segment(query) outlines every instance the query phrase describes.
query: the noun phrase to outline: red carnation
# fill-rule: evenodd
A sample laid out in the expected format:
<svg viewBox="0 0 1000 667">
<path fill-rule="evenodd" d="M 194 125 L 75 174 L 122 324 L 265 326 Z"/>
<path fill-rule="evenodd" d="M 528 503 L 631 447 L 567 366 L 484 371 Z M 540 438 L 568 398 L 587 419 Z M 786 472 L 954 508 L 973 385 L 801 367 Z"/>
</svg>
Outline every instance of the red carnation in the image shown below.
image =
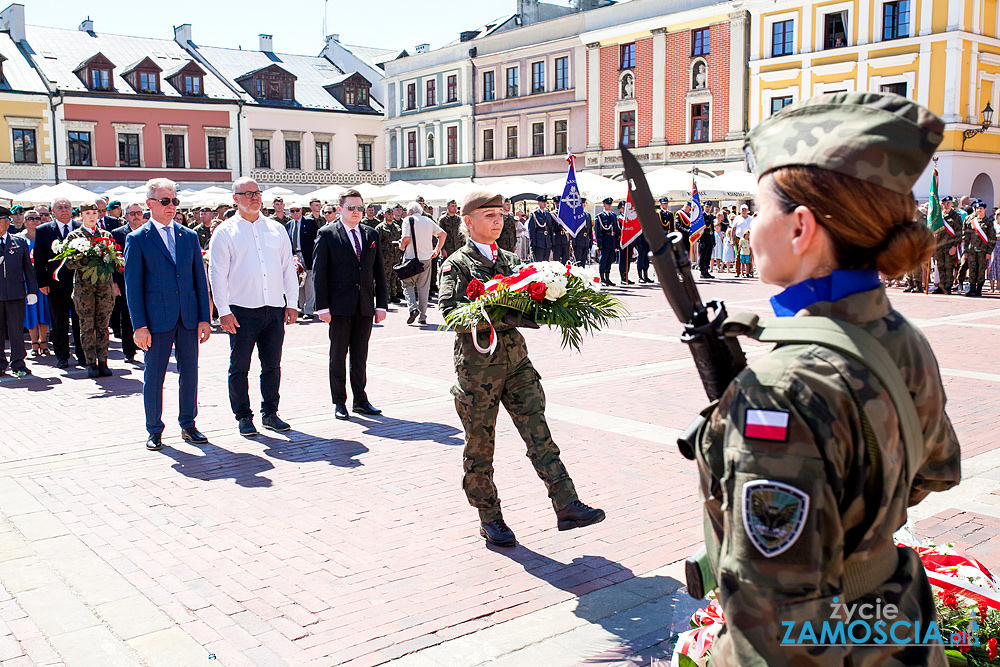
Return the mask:
<svg viewBox="0 0 1000 667">
<path fill-rule="evenodd" d="M 978 601 L 977 605 L 979 613 L 979 622 L 985 622 L 986 620 L 989 607 L 986 603 L 982 601 Z"/>
<path fill-rule="evenodd" d="M 532 300 L 539 301 L 543 300 L 546 294 L 547 288 L 545 284 L 541 282 L 533 282 L 528 285 L 527 291 Z"/>
<path fill-rule="evenodd" d="M 503 278 L 503 276 L 499 274 L 497 274 L 493 276 L 492 280 L 502 280 Z"/>
<path fill-rule="evenodd" d="M 572 268 L 570 264 L 567 264 L 566 267 L 566 271 L 565 275 L 567 276 L 571 275 L 571 268 Z"/>
<path fill-rule="evenodd" d="M 956 609 L 958 606 L 958 602 L 955 594 L 949 591 L 943 591 L 938 595 L 940 595 L 943 605 L 951 609 Z"/>
<path fill-rule="evenodd" d="M 485 287 L 483 283 L 474 277 L 467 286 L 466 293 L 467 297 L 471 300 L 477 299 L 485 293 Z"/>
<path fill-rule="evenodd" d="M 991 661 L 997 658 L 1000 653 L 1000 650 L 998 650 L 998 642 L 996 638 L 990 638 L 988 644 L 988 659 Z"/>
</svg>

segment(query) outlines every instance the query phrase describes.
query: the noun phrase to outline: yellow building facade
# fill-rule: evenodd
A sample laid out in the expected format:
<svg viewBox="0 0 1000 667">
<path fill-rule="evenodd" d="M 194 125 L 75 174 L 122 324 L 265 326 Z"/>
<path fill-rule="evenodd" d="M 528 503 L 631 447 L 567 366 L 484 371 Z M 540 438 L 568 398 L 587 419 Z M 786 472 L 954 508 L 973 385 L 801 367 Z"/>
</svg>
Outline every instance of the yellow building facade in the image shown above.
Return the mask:
<svg viewBox="0 0 1000 667">
<path fill-rule="evenodd" d="M 941 194 L 973 194 L 996 206 L 1000 184 L 1000 132 L 995 123 L 984 132 L 965 138 L 966 130 L 982 129 L 986 104 L 993 110 L 1000 108 L 1000 14 L 997 0 L 762 0 L 745 5 L 750 12 L 748 124 L 751 128 L 786 104 L 826 92 L 882 91 L 903 94 L 936 112 L 946 123 L 945 138 L 938 151 Z M 913 188 L 918 199 L 926 199 L 930 187 L 930 168 Z"/>
<path fill-rule="evenodd" d="M 9 33 L 0 33 L 0 189 L 16 193 L 34 186 L 55 183 L 55 152 L 51 130 L 52 125 L 50 97 L 39 75 L 21 53 Z"/>
</svg>

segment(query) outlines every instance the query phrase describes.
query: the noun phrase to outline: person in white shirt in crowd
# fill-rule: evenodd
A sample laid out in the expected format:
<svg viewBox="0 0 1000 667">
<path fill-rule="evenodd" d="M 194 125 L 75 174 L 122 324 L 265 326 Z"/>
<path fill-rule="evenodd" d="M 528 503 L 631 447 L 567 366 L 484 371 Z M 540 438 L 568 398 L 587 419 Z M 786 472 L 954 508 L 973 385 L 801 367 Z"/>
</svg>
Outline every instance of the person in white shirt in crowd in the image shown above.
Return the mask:
<svg viewBox="0 0 1000 667">
<path fill-rule="evenodd" d="M 750 260 L 748 264 L 744 264 L 741 258 L 739 251 L 740 241 L 743 239 L 745 232 L 749 231 L 753 220 L 750 216 L 748 206 L 744 204 L 740 208 L 740 214 L 732 220 L 732 237 L 734 241 L 734 247 L 736 250 L 736 277 L 744 276 L 745 277 L 753 277 L 753 256 L 751 252 L 750 256 Z"/>
<path fill-rule="evenodd" d="M 426 315 L 430 286 L 431 265 L 439 253 L 438 249 L 443 247 L 447 234 L 435 221 L 423 214 L 424 208 L 419 202 L 415 201 L 407 207 L 407 216 L 401 221 L 402 233 L 399 247 L 403 254 L 403 261 L 416 257 L 424 267 L 424 271 L 410 278 L 401 281 L 409 310 L 408 324 L 412 324 L 417 319 L 421 325 L 426 323 Z M 436 235 L 438 240 L 435 247 L 433 239 Z"/>
<path fill-rule="evenodd" d="M 291 427 L 278 417 L 280 365 L 285 325 L 297 321 L 299 288 L 289 235 L 284 226 L 262 214 L 261 191 L 256 181 L 246 177 L 235 180 L 232 187 L 237 210 L 234 216 L 223 222 L 213 233 L 209 251 L 210 282 L 222 329 L 230 334 L 231 353 L 228 380 L 230 402 L 242 436 L 254 436 L 258 434 L 254 425 L 248 390 L 248 377 L 253 349 L 257 348 L 261 366 L 262 425 L 270 430 L 287 431 Z"/>
</svg>

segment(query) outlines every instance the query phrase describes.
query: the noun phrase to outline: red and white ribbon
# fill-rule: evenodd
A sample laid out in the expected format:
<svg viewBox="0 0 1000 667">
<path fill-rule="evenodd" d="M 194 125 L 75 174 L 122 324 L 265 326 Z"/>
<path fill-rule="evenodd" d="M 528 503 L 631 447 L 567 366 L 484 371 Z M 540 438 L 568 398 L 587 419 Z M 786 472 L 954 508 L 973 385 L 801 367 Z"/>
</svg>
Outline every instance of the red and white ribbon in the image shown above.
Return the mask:
<svg viewBox="0 0 1000 667">
<path fill-rule="evenodd" d="M 479 306 L 483 317 L 490 328 L 489 335 L 489 345 L 485 348 L 481 346 L 478 341 L 478 330 L 475 328 L 471 331 L 473 343 L 476 350 L 482 354 L 492 354 L 495 350 L 497 346 L 497 339 L 496 332 L 488 315 L 484 306 L 480 302 Z"/>
<path fill-rule="evenodd" d="M 68 258 L 69 257 L 64 257 L 52 275 L 53 280 L 57 281 L 61 279 L 59 279 L 58 274 L 62 269 Z"/>
<path fill-rule="evenodd" d="M 671 662 L 671 667 L 679 667 L 679 654 L 683 654 L 700 664 L 708 652 L 717 635 L 722 629 L 724 625 L 724 613 L 719 602 L 716 598 L 705 608 L 695 612 L 691 620 L 700 627 L 679 634 Z"/>
<path fill-rule="evenodd" d="M 972 223 L 974 229 L 976 233 L 981 239 L 985 243 L 989 243 L 988 237 L 979 223 L 978 219 L 973 219 Z"/>
</svg>

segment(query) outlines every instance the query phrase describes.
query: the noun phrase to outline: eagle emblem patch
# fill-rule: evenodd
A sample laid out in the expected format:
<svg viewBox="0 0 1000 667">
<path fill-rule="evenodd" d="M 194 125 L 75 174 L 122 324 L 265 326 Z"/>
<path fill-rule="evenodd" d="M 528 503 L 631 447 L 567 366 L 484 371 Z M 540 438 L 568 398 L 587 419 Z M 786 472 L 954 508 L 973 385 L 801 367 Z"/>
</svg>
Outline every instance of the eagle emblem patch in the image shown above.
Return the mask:
<svg viewBox="0 0 1000 667">
<path fill-rule="evenodd" d="M 807 519 L 810 499 L 808 495 L 797 488 L 787 484 L 768 480 L 753 480 L 743 485 L 743 522 L 746 535 L 764 557 L 770 558 L 783 553 L 793 545 L 802 533 Z"/>
</svg>

